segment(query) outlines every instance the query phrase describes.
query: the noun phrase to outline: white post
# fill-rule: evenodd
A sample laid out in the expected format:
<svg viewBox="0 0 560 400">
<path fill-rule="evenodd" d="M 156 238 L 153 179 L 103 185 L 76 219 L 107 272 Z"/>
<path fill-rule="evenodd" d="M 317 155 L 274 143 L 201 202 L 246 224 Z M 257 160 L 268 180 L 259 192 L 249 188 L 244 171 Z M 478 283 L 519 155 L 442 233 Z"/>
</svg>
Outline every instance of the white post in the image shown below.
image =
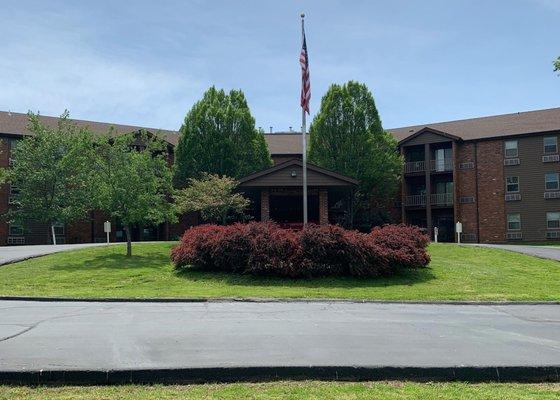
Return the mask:
<svg viewBox="0 0 560 400">
<path fill-rule="evenodd" d="M 438 243 L 438 227 L 434 227 L 434 242 L 437 243 Z"/>
<path fill-rule="evenodd" d="M 104 231 L 106 234 L 106 239 L 107 243 L 110 243 L 110 239 L 111 223 L 110 221 L 105 221 L 104 224 Z"/>
<path fill-rule="evenodd" d="M 456 225 L 456 230 L 455 228 L 457 235 L 457 243 L 460 244 L 461 242 L 462 224 L 461 222 L 457 222 Z"/>
<path fill-rule="evenodd" d="M 51 224 L 51 233 L 52 235 L 53 245 L 57 245 L 55 231 L 54 224 Z"/>
</svg>

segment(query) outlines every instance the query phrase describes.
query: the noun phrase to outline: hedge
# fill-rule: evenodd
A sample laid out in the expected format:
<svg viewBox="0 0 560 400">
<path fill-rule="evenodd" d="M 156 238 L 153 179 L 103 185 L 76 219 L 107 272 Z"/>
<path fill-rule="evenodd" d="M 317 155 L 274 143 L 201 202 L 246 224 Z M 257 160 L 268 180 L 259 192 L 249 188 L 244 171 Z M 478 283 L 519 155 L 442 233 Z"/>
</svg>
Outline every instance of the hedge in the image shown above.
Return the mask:
<svg viewBox="0 0 560 400">
<path fill-rule="evenodd" d="M 273 223 L 254 222 L 245 224 L 239 223 L 227 226 L 209 225 L 202 225 L 190 228 L 184 233 L 179 244 L 172 249 L 171 258 L 177 270 L 193 266 L 204 270 L 279 276 L 295 278 L 326 276 L 346 276 L 367 277 L 392 275 L 400 269 L 425 267 L 431 261 L 426 251 L 429 239 L 419 228 L 403 225 L 388 225 L 375 229 L 369 234 L 347 230 L 335 225 L 311 225 L 300 231 L 285 230 Z"/>
</svg>

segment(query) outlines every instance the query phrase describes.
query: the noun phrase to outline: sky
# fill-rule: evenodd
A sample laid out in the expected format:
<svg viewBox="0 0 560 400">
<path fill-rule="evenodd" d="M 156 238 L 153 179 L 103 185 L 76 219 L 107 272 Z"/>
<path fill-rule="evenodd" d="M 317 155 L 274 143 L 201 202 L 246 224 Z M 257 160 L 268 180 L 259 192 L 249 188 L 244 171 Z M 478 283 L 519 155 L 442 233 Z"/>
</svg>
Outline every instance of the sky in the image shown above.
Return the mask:
<svg viewBox="0 0 560 400">
<path fill-rule="evenodd" d="M 0 6 L 0 110 L 18 112 L 34 111 L 46 115 L 59 115 L 67 108 L 73 118 L 178 130 L 188 111 L 209 86 L 244 91 L 257 125 L 265 130 L 284 131 L 301 126 L 299 53 L 301 48 L 300 13 L 305 12 L 311 79 L 311 118 L 319 110 L 321 98 L 331 84 L 354 80 L 365 83 L 373 94 L 385 128 L 555 107 L 560 106 L 560 76 L 553 72 L 552 62 L 560 53 L 560 0 L 393 0 L 387 1 L 283 0 L 105 1 L 49 1 L 3 0 Z"/>
</svg>

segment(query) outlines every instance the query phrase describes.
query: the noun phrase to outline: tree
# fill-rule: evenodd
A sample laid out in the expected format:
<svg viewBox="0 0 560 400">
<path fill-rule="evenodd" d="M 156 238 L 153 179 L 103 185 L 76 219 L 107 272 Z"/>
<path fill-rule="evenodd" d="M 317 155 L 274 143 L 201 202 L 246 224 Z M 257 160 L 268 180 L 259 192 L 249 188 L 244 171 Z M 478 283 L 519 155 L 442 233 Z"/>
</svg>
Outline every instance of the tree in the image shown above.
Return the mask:
<svg viewBox="0 0 560 400">
<path fill-rule="evenodd" d="M 559 57 L 554 61 L 553 65 L 554 63 L 554 71 L 556 72 L 560 72 L 560 57 Z"/>
<path fill-rule="evenodd" d="M 398 154 L 396 141 L 388 132 L 384 131 L 372 94 L 364 84 L 352 81 L 343 85 L 333 84 L 322 99 L 321 106 L 310 127 L 309 161 L 317 165 L 339 172 L 359 180 L 360 187 L 355 196 L 353 210 L 357 212 L 370 210 L 372 204 L 377 207 L 385 206 L 394 196 L 398 187 L 399 177 L 402 171 L 402 157 Z"/>
<path fill-rule="evenodd" d="M 175 219 L 174 207 L 170 201 L 172 193 L 172 172 L 167 160 L 166 146 L 162 140 L 145 132 L 114 137 L 111 133 L 98 139 L 97 146 L 97 200 L 98 206 L 112 218 L 120 221 L 123 225 L 127 241 L 127 256 L 131 256 L 132 252 L 131 235 L 131 227 L 140 223 L 157 224 Z"/>
<path fill-rule="evenodd" d="M 218 221 L 225 225 L 227 221 L 227 216 L 232 213 L 242 215 L 251 202 L 239 193 L 234 193 L 238 183 L 235 179 L 225 176 L 221 177 L 213 174 L 206 174 L 200 179 L 191 178 L 187 187 L 178 191 L 175 197 L 176 204 L 180 212 L 200 212 L 203 219 Z"/>
<path fill-rule="evenodd" d="M 69 113 L 65 110 L 55 127 L 44 125 L 37 115 L 30 113 L 28 130 L 33 134 L 19 141 L 12 156 L 14 164 L 6 173 L 9 184 L 18 190 L 16 207 L 8 212 L 8 219 L 22 224 L 29 219 L 45 223 L 50 226 L 53 244 L 56 244 L 55 227 L 56 223 L 66 223 L 85 218 L 93 206 L 93 195 L 95 187 L 89 183 L 94 178 L 92 165 L 94 161 L 93 136 L 86 128 L 79 127 L 69 120 Z"/>
<path fill-rule="evenodd" d="M 258 131 L 255 127 L 255 121 L 251 114 L 243 92 L 239 90 L 232 90 L 227 94 L 222 90 L 211 87 L 188 113 L 180 130 L 180 135 L 175 154 L 174 184 L 178 187 L 184 187 L 187 183 L 189 178 L 200 178 L 203 173 L 217 174 L 239 178 L 248 174 L 273 165 L 270 156 L 262 131 Z"/>
</svg>

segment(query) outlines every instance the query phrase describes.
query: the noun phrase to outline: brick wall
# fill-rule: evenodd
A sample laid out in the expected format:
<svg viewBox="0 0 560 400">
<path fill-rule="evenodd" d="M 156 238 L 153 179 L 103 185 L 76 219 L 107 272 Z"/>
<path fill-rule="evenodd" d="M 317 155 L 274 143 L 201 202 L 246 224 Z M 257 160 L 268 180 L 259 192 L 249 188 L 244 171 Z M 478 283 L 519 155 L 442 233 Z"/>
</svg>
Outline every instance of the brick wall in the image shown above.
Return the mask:
<svg viewBox="0 0 560 400">
<path fill-rule="evenodd" d="M 269 191 L 265 189 L 264 188 L 261 192 L 261 221 L 265 222 L 269 220 L 270 216 L 269 195 Z"/>
<path fill-rule="evenodd" d="M 503 164 L 503 148 L 502 141 L 483 141 L 477 143 L 477 162 L 476 169 L 478 176 L 478 194 L 477 198 L 479 210 L 479 238 L 480 242 L 504 242 L 506 230 L 506 217 L 504 196 L 505 194 Z"/>
<path fill-rule="evenodd" d="M 327 189 L 323 189 L 319 190 L 319 221 L 320 225 L 324 225 L 329 223 L 329 214 L 328 197 L 328 193 Z"/>
<path fill-rule="evenodd" d="M 475 147 L 474 143 L 466 143 L 457 146 L 457 153 L 456 174 L 457 180 L 455 183 L 457 191 L 457 200 L 455 204 L 457 212 L 456 219 L 462 223 L 464 236 L 468 238 L 468 235 L 478 235 L 477 223 L 478 225 L 477 216 L 476 180 L 475 157 Z M 470 203 L 462 203 L 460 198 L 474 198 L 474 202 Z M 468 168 L 461 168 L 461 164 L 472 163 Z"/>
</svg>

